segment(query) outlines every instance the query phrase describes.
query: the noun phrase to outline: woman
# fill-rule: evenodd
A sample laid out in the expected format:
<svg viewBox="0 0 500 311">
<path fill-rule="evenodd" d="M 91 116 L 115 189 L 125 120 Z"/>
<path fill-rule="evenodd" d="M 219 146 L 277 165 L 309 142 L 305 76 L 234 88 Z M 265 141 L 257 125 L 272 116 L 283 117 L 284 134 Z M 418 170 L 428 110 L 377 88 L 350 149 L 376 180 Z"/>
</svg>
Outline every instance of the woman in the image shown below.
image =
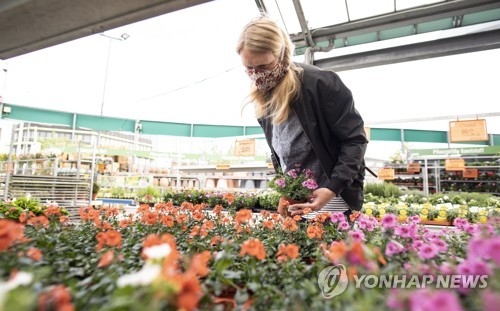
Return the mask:
<svg viewBox="0 0 500 311">
<path fill-rule="evenodd" d="M 344 211 L 347 217 L 352 210 L 360 210 L 363 203 L 364 157 L 367 144 L 363 120 L 355 108 L 351 92 L 334 72 L 322 70 L 316 67 L 292 62 L 292 43 L 284 31 L 274 22 L 265 16 L 252 21 L 244 27 L 237 44 L 237 51 L 253 84 L 249 100 L 254 103 L 257 117 L 266 137 L 275 169 L 281 167 L 284 172 L 299 163 L 302 169 L 308 168 L 314 172 L 319 187 L 313 192 L 310 202 L 290 205 L 289 210 L 294 215 L 302 215 L 305 207 L 311 208 L 314 212 Z M 312 218 L 315 213 L 311 213 L 303 217 Z"/>
</svg>

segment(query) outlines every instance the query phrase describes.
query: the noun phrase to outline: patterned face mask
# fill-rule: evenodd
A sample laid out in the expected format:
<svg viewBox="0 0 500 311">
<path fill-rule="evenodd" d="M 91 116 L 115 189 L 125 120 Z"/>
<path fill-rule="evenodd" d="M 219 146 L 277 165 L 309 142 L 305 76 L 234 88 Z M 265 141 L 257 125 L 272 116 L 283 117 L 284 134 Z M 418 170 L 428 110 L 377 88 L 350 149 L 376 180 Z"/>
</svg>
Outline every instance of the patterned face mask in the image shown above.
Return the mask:
<svg viewBox="0 0 500 311">
<path fill-rule="evenodd" d="M 270 90 L 276 86 L 280 82 L 284 76 L 288 71 L 288 67 L 284 67 L 280 60 L 274 68 L 270 70 L 260 69 L 246 69 L 246 73 L 255 84 L 258 89 L 262 92 L 266 92 Z"/>
</svg>

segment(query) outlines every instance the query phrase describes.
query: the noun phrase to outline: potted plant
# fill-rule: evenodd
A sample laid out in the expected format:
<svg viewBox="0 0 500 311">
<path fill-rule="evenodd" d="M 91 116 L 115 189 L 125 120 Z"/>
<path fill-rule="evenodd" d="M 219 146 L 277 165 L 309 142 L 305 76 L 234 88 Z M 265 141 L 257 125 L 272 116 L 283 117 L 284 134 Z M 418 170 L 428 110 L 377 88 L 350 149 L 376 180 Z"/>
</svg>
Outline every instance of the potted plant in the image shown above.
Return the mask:
<svg viewBox="0 0 500 311">
<path fill-rule="evenodd" d="M 92 189 L 92 200 L 96 200 L 98 193 L 100 189 L 100 185 L 96 182 L 94 181 Z"/>
<path fill-rule="evenodd" d="M 290 170 L 285 173 L 284 174 L 280 168 L 275 177 L 270 181 L 269 186 L 277 191 L 281 196 L 278 207 L 278 211 L 283 217 L 290 216 L 288 210 L 288 206 L 297 203 L 302 203 L 306 202 L 314 190 L 318 188 L 317 182 L 309 169 L 301 169 L 297 164 L 295 168 Z"/>
<path fill-rule="evenodd" d="M 153 206 L 158 202 L 158 198 L 159 198 L 161 194 L 159 189 L 151 186 L 146 186 L 148 187 L 138 189 L 136 193 L 136 197 L 139 203 L 142 204 L 150 204 L 148 205 Z"/>
</svg>

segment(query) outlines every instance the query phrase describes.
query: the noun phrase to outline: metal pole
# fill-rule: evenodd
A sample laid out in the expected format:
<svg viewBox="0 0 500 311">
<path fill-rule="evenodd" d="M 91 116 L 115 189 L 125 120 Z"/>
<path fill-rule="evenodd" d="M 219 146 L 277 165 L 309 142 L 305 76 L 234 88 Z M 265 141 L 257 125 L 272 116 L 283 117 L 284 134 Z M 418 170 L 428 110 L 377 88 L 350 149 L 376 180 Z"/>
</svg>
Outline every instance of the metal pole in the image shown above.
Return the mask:
<svg viewBox="0 0 500 311">
<path fill-rule="evenodd" d="M 428 175 L 428 163 L 427 159 L 424 159 L 424 163 L 423 178 L 423 188 L 425 196 L 428 197 L 429 195 Z"/>
<path fill-rule="evenodd" d="M 8 199 L 8 194 L 10 183 L 10 175 L 11 175 L 10 171 L 10 167 L 12 162 L 12 158 L 14 145 L 15 129 L 16 125 L 13 125 L 12 128 L 11 140 L 8 157 L 6 173 L 5 185 L 4 194 L 4 201 Z"/>
</svg>

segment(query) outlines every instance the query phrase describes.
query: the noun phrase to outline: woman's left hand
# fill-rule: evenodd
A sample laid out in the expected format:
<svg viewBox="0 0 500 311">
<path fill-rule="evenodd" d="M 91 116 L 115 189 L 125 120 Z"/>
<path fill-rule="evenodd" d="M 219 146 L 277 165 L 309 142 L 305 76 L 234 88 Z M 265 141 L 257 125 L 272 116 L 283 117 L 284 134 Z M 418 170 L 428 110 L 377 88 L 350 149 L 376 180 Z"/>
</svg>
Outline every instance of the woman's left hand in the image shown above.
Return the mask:
<svg viewBox="0 0 500 311">
<path fill-rule="evenodd" d="M 301 203 L 290 205 L 288 211 L 291 212 L 292 217 L 296 215 L 302 215 L 305 208 L 309 208 L 313 211 L 318 211 L 322 209 L 325 205 L 333 199 L 336 195 L 334 192 L 327 188 L 317 188 L 312 194 L 309 198 L 310 203 Z"/>
</svg>

